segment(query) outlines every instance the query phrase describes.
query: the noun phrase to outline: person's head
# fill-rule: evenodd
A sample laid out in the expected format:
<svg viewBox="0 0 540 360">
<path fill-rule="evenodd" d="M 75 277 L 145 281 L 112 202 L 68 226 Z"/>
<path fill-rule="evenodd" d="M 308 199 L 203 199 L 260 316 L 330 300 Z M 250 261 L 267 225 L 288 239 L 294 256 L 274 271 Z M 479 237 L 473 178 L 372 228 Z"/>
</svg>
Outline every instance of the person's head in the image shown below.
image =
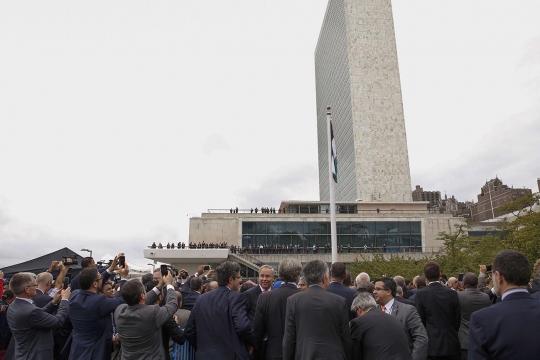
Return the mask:
<svg viewBox="0 0 540 360">
<path fill-rule="evenodd" d="M 143 275 L 141 279 L 143 285 L 145 285 L 149 282 L 153 280 L 153 274 L 148 273 L 148 274 Z"/>
<path fill-rule="evenodd" d="M 101 286 L 102 279 L 102 275 L 98 271 L 96 268 L 84 268 L 79 274 L 79 283 L 82 290 L 91 291 L 97 293 L 97 289 Z"/>
<path fill-rule="evenodd" d="M 158 282 L 162 279 L 161 270 L 160 268 L 156 268 L 153 273 L 153 275 L 152 280 Z"/>
<path fill-rule="evenodd" d="M 359 316 L 363 315 L 372 308 L 376 307 L 376 302 L 372 295 L 366 292 L 359 292 L 353 301 L 351 307 L 351 311 L 353 311 Z"/>
<path fill-rule="evenodd" d="M 146 292 L 148 292 L 152 290 L 152 289 L 158 285 L 158 283 L 159 282 L 151 280 L 153 281 L 148 282 L 144 285 L 145 287 Z"/>
<path fill-rule="evenodd" d="M 458 281 L 456 277 L 451 277 L 448 279 L 447 286 L 447 287 L 451 288 L 455 290 L 457 290 L 458 286 Z"/>
<path fill-rule="evenodd" d="M 81 268 L 85 269 L 86 268 L 91 268 L 96 266 L 94 259 L 91 257 L 84 257 L 81 262 Z"/>
<path fill-rule="evenodd" d="M 403 288 L 400 286 L 396 286 L 396 297 L 401 297 L 402 299 L 403 295 Z"/>
<path fill-rule="evenodd" d="M 402 276 L 398 275 L 393 278 L 394 281 L 396 282 L 397 286 L 401 286 L 403 288 L 407 287 L 406 286 L 405 278 Z"/>
<path fill-rule="evenodd" d="M 426 277 L 422 275 L 423 276 L 419 276 L 416 281 L 416 288 L 419 290 L 427 286 L 427 281 Z"/>
<path fill-rule="evenodd" d="M 124 284 L 121 289 L 121 294 L 123 299 L 129 306 L 133 306 L 141 303 L 144 304 L 146 300 L 146 294 L 145 289 L 143 285 L 140 281 L 136 280 L 131 280 Z"/>
<path fill-rule="evenodd" d="M 240 286 L 241 281 L 242 277 L 240 273 L 241 270 L 240 265 L 235 262 L 225 261 L 216 268 L 217 280 L 219 286 L 228 286 L 231 290 L 236 291 Z"/>
<path fill-rule="evenodd" d="M 373 294 L 376 302 L 381 305 L 386 305 L 390 300 L 396 296 L 396 289 L 397 285 L 394 279 L 387 277 L 383 277 L 376 280 L 374 289 Z"/>
<path fill-rule="evenodd" d="M 419 277 L 418 275 L 413 278 L 413 283 L 412 281 L 413 288 L 416 288 L 417 287 L 416 283 L 417 285 L 417 281 Z"/>
<path fill-rule="evenodd" d="M 308 286 L 305 277 L 301 276 L 298 282 L 297 288 L 298 288 L 303 291 L 308 289 Z"/>
<path fill-rule="evenodd" d="M 518 287 L 526 287 L 529 281 L 531 273 L 531 266 L 525 255 L 513 250 L 504 250 L 497 254 L 492 265 L 492 275 L 495 292 L 498 296 L 502 296 L 507 290 Z"/>
<path fill-rule="evenodd" d="M 472 288 L 476 289 L 478 284 L 478 277 L 475 273 L 469 272 L 470 273 L 466 273 L 463 278 L 463 283 L 465 288 Z"/>
<path fill-rule="evenodd" d="M 51 274 L 47 272 L 42 272 L 37 275 L 36 280 L 39 289 L 44 291 L 44 293 L 48 291 L 52 286 L 53 278 L 52 274 Z"/>
<path fill-rule="evenodd" d="M 193 291 L 202 292 L 203 282 L 203 280 L 199 277 L 193 277 L 190 281 L 190 289 Z"/>
<path fill-rule="evenodd" d="M 279 263 L 278 267 L 279 277 L 285 282 L 298 282 L 300 274 L 302 270 L 302 266 L 300 262 L 293 258 L 287 258 Z"/>
<path fill-rule="evenodd" d="M 207 283 L 205 288 L 205 292 L 209 292 L 215 289 L 218 285 L 217 281 L 212 280 Z"/>
<path fill-rule="evenodd" d="M 358 274 L 355 280 L 355 284 L 357 289 L 363 288 L 367 288 L 367 284 L 370 283 L 370 277 L 367 273 L 363 272 L 359 273 L 361 274 Z"/>
<path fill-rule="evenodd" d="M 336 262 L 332 264 L 330 272 L 333 281 L 337 281 L 341 282 L 345 279 L 346 275 L 346 267 L 344 263 L 342 262 Z"/>
<path fill-rule="evenodd" d="M 113 286 L 112 282 L 108 280 L 108 281 L 103 284 L 102 287 L 102 293 L 109 298 L 113 298 L 114 297 L 114 293 Z"/>
<path fill-rule="evenodd" d="M 426 278 L 429 282 L 436 281 L 438 281 L 441 275 L 439 266 L 436 262 L 430 261 L 424 265 L 424 274 Z"/>
<path fill-rule="evenodd" d="M 260 267 L 259 272 L 259 284 L 265 291 L 269 290 L 272 286 L 274 279 L 274 271 L 272 267 L 268 265 L 264 265 Z"/>
<path fill-rule="evenodd" d="M 180 309 L 182 307 L 183 299 L 182 295 L 180 291 L 175 291 L 177 298 L 178 305 L 178 309 Z"/>
<path fill-rule="evenodd" d="M 31 298 L 36 295 L 36 289 L 38 285 L 36 281 L 36 275 L 32 273 L 26 272 L 21 272 L 23 273 L 18 273 L 13 276 L 10 281 L 10 289 L 17 297 L 26 298 Z"/>
<path fill-rule="evenodd" d="M 346 273 L 346 276 L 344 280 L 343 281 L 343 285 L 347 287 L 351 287 L 352 283 L 352 279 L 350 274 L 348 270 Z"/>
<path fill-rule="evenodd" d="M 2 295 L 2 301 L 3 301 L 7 304 L 11 304 L 15 299 L 15 295 L 13 291 L 8 289 L 6 291 L 5 289 Z"/>
<path fill-rule="evenodd" d="M 245 283 L 241 285 L 240 290 L 241 294 L 242 293 L 254 287 L 255 285 L 253 283 L 249 282 L 245 282 Z"/>
<path fill-rule="evenodd" d="M 307 285 L 310 286 L 316 284 L 320 284 L 326 289 L 328 285 L 329 281 L 329 271 L 328 267 L 326 263 L 320 260 L 312 260 L 304 265 L 303 270 L 303 274 L 306 279 Z"/>
</svg>

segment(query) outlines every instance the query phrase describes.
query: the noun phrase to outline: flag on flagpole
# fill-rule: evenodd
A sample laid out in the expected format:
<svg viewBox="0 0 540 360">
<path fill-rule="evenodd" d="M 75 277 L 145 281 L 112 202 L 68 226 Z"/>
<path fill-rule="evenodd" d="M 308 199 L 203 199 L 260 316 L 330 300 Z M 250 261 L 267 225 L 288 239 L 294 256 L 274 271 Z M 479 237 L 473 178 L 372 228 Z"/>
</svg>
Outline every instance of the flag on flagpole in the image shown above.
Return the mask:
<svg viewBox="0 0 540 360">
<path fill-rule="evenodd" d="M 337 149 L 333 132 L 332 120 L 330 120 L 330 124 L 331 144 L 331 155 L 332 175 L 335 182 L 336 184 L 337 182 Z"/>
</svg>

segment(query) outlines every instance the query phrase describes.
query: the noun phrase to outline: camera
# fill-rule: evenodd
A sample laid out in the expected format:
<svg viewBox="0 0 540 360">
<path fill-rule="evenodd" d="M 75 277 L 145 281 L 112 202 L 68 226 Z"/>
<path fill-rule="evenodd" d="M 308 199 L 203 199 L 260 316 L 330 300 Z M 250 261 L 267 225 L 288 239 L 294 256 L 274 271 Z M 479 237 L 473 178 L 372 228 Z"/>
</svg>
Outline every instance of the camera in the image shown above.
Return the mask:
<svg viewBox="0 0 540 360">
<path fill-rule="evenodd" d="M 78 260 L 77 255 L 73 254 L 72 257 L 63 257 L 62 260 L 63 264 L 66 265 L 78 265 Z"/>
</svg>

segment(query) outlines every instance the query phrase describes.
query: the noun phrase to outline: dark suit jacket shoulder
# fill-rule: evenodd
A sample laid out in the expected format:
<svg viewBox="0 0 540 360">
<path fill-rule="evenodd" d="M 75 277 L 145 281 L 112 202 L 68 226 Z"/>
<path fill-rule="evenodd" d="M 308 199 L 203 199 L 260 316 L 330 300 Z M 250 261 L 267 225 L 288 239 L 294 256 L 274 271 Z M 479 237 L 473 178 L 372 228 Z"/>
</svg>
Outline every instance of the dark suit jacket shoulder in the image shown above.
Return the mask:
<svg viewBox="0 0 540 360">
<path fill-rule="evenodd" d="M 477 311 L 471 314 L 469 332 L 469 359 L 537 359 L 540 353 L 540 343 L 537 338 L 540 333 L 540 302 L 524 291 L 507 295 L 503 301 Z"/>
<path fill-rule="evenodd" d="M 395 301 L 405 304 L 413 306 L 415 306 L 415 302 L 411 300 L 403 298 L 397 296 L 393 299 L 395 299 Z"/>
<path fill-rule="evenodd" d="M 468 349 L 468 341 L 470 317 L 472 313 L 486 307 L 490 306 L 491 303 L 488 295 L 473 288 L 469 288 L 462 291 L 458 292 L 458 298 L 460 303 L 461 319 L 461 323 L 458 335 L 462 350 L 463 349 Z"/>
<path fill-rule="evenodd" d="M 259 284 L 244 292 L 243 295 L 245 296 L 246 302 L 246 309 L 249 320 L 251 325 L 252 325 L 253 327 L 256 308 L 259 295 L 261 295 L 262 291 Z"/>
<path fill-rule="evenodd" d="M 44 294 L 41 290 L 37 289 L 36 291 L 36 295 L 31 299 L 33 300 L 37 307 L 41 307 L 42 308 L 48 304 L 49 302 L 53 300 L 53 298 L 46 294 Z"/>
<path fill-rule="evenodd" d="M 347 306 L 349 310 L 349 320 L 353 320 L 356 316 L 355 312 L 351 311 L 350 309 L 352 305 L 354 298 L 358 295 L 358 291 L 347 287 L 342 284 L 338 282 L 333 282 L 328 285 L 327 291 L 333 293 L 342 297 L 346 300 Z"/>
</svg>

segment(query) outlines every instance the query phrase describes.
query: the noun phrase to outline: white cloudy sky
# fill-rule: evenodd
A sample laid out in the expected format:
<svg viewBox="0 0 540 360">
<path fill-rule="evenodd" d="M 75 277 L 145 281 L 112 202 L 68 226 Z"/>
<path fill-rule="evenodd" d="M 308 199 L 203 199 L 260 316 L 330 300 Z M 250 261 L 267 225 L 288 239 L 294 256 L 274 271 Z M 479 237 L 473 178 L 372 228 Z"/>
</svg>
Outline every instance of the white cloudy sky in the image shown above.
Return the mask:
<svg viewBox="0 0 540 360">
<path fill-rule="evenodd" d="M 153 241 L 188 241 L 189 217 L 215 208 L 277 206 L 282 199 L 318 199 L 314 63 L 313 55 L 327 0 L 219 1 L 92 1 L 20 2 L 0 0 L 0 246 L 0 268 L 67 246 L 77 251 L 84 247 L 94 249 L 94 258 L 124 250 L 133 262 L 143 265 L 142 248 Z M 525 186 L 537 191 L 540 156 L 540 1 L 425 1 L 395 0 L 393 6 L 413 186 L 419 183 L 426 190 L 439 190 L 462 200 L 475 198 L 483 182 L 497 175 L 515 188 Z"/>
</svg>

